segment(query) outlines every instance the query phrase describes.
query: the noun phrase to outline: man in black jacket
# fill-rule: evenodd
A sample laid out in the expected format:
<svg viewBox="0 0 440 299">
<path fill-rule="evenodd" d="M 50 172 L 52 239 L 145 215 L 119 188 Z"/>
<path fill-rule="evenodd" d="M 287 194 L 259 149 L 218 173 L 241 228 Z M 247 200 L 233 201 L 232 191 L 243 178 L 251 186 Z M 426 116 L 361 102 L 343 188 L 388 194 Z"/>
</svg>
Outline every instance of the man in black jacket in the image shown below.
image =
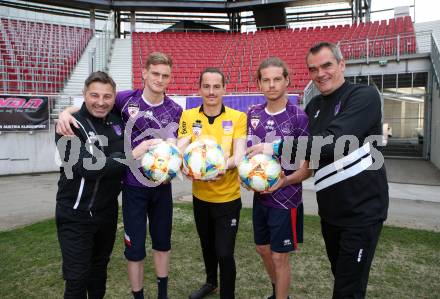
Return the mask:
<svg viewBox="0 0 440 299">
<path fill-rule="evenodd" d="M 382 139 L 382 116 L 380 95 L 374 87 L 352 84 L 344 80 L 345 63 L 339 48 L 334 44 L 323 42 L 311 48 L 306 58 L 310 77 L 321 93 L 310 101 L 305 110 L 309 118 L 310 136 L 288 143 L 261 144 L 248 150 L 252 155 L 259 152 L 281 154 L 283 148 L 292 148 L 292 156 L 293 160 L 299 156 L 305 157 L 313 168 L 317 168 L 315 172 L 315 183 L 322 233 L 326 246 L 327 253 L 335 279 L 334 283 L 333 298 L 365 298 L 370 268 L 383 223 L 386 219 L 388 208 L 388 187 L 385 169 L 383 163 L 383 157 L 376 147 Z"/>
<path fill-rule="evenodd" d="M 115 101 L 116 89 L 114 81 L 105 72 L 94 72 L 86 79 L 84 89 L 84 103 L 81 108 L 74 116 L 80 125 L 79 129 L 73 128 L 75 135 L 67 137 L 56 134 L 57 149 L 61 159 L 60 176 L 56 198 L 56 221 L 58 237 L 61 249 L 63 264 L 63 276 L 65 280 L 65 289 L 64 298 L 103 298 L 106 290 L 107 266 L 114 244 L 117 224 L 118 208 L 117 197 L 121 190 L 121 178 L 125 170 L 125 165 L 116 160 L 125 158 L 124 149 L 124 129 L 122 121 L 118 115 L 111 113 Z M 134 158 L 140 157 L 149 147 L 150 143 L 144 142 L 134 149 L 132 154 Z"/>
</svg>

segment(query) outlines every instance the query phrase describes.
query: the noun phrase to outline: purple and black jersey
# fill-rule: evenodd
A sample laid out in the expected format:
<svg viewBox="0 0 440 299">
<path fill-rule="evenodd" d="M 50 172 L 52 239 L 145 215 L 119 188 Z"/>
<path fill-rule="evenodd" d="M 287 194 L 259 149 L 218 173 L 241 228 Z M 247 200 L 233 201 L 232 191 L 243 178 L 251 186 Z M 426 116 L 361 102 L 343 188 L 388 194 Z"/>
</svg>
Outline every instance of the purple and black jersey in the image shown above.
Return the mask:
<svg viewBox="0 0 440 299">
<path fill-rule="evenodd" d="M 126 138 L 130 138 L 132 149 L 144 140 L 155 138 L 160 138 L 164 139 L 173 138 L 177 138 L 177 132 L 181 115 L 183 109 L 166 95 L 163 102 L 155 105 L 148 102 L 143 96 L 143 89 L 131 90 L 118 92 L 116 99 L 114 108 L 121 116 L 125 125 Z M 146 187 L 138 181 L 128 167 L 123 179 L 125 184 L 138 187 Z"/>
<path fill-rule="evenodd" d="M 248 130 L 247 135 L 247 147 L 251 146 L 261 142 L 272 142 L 276 140 L 283 139 L 288 136 L 292 136 L 295 138 L 308 135 L 308 117 L 302 110 L 292 103 L 288 102 L 285 109 L 277 113 L 273 114 L 269 113 L 266 108 L 266 104 L 260 104 L 251 106 L 248 112 L 247 125 Z M 302 201 L 302 184 L 293 184 L 278 190 L 270 194 L 260 194 L 259 199 L 263 205 L 275 208 L 285 209 L 296 208 Z M 288 170 L 282 167 L 286 176 L 291 174 L 294 170 Z"/>
</svg>

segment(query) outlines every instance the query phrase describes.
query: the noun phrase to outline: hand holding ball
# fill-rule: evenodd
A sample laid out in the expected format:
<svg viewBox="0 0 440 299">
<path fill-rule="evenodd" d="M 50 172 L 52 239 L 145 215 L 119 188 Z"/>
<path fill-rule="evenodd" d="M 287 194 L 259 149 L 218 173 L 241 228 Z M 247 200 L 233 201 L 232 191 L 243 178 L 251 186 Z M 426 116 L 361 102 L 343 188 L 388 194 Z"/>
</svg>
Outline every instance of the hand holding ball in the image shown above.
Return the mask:
<svg viewBox="0 0 440 299">
<path fill-rule="evenodd" d="M 238 166 L 238 171 L 240 179 L 245 185 L 255 191 L 260 192 L 267 191 L 271 187 L 276 184 L 279 179 L 281 172 L 281 166 L 277 159 L 269 155 L 262 154 L 258 154 L 250 158 L 246 157 L 245 156 L 242 162 Z"/>
<path fill-rule="evenodd" d="M 141 162 L 144 172 L 147 178 L 152 181 L 158 182 L 162 182 L 173 179 L 177 174 L 180 169 L 182 163 L 182 159 L 179 151 L 175 145 L 165 142 L 161 142 L 157 144 L 152 146 L 143 156 Z"/>
</svg>

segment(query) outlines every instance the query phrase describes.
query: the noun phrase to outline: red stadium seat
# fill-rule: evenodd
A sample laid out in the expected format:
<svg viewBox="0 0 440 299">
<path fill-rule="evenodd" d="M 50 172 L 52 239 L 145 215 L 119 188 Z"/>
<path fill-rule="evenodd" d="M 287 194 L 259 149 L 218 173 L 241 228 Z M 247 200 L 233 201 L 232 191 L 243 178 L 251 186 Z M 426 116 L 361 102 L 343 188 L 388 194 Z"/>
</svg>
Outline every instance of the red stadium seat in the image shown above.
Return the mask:
<svg viewBox="0 0 440 299">
<path fill-rule="evenodd" d="M 14 73 L 24 82 L 9 82 L 12 84 L 0 84 L 0 86 L 7 86 L 6 92 L 21 92 L 56 93 L 60 91 L 64 85 L 66 78 L 72 71 L 81 54 L 92 36 L 91 29 L 68 26 L 10 19 L 1 18 L 1 22 L 5 30 L 5 34 L 0 35 L 0 54 L 1 52 L 0 64 L 15 69 Z"/>
<path fill-rule="evenodd" d="M 309 81 L 307 69 L 304 63 L 304 58 L 310 46 L 320 41 L 325 40 L 341 44 L 341 49 L 346 59 L 362 59 L 368 55 L 374 57 L 386 55 L 395 55 L 399 49 L 400 53 L 415 53 L 416 47 L 413 25 L 410 17 L 403 17 L 389 22 L 385 20 L 351 25 L 344 25 L 288 29 L 264 30 L 248 33 L 232 33 L 172 32 L 150 33 L 136 33 L 132 35 L 133 55 L 133 84 L 139 88 L 142 84 L 140 64 L 151 51 L 162 51 L 172 56 L 174 61 L 173 72 L 173 80 L 170 85 L 168 92 L 182 95 L 196 93 L 198 76 L 204 68 L 210 66 L 219 67 L 225 73 L 228 92 L 258 92 L 255 76 L 260 61 L 270 56 L 278 56 L 287 62 L 291 70 L 292 84 L 288 91 L 301 93 Z M 396 38 L 397 34 L 401 34 L 399 46 Z M 216 45 L 215 49 L 210 45 Z"/>
</svg>

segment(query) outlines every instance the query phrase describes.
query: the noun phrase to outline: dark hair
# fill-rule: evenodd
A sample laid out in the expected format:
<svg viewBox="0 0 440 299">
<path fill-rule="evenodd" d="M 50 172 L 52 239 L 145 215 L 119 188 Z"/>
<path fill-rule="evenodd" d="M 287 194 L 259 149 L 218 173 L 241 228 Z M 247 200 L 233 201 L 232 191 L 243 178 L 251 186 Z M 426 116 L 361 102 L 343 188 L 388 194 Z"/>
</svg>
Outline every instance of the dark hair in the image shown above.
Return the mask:
<svg viewBox="0 0 440 299">
<path fill-rule="evenodd" d="M 223 88 L 225 85 L 225 77 L 221 70 L 215 67 L 208 67 L 204 69 L 200 75 L 199 80 L 199 87 L 201 87 L 202 83 L 203 75 L 206 73 L 216 73 L 220 75 L 221 76 L 222 84 Z"/>
<path fill-rule="evenodd" d="M 259 66 L 257 72 L 257 77 L 258 81 L 260 81 L 262 76 L 260 71 L 271 66 L 279 67 L 283 69 L 283 76 L 287 79 L 289 75 L 289 71 L 286 64 L 283 60 L 278 57 L 269 57 L 262 61 Z"/>
<path fill-rule="evenodd" d="M 330 42 L 326 42 L 324 41 L 316 44 L 310 48 L 306 56 L 306 61 L 310 54 L 315 54 L 322 50 L 320 49 L 326 48 L 330 49 L 335 58 L 338 63 L 343 60 L 343 56 L 340 49 L 336 44 Z"/>
<path fill-rule="evenodd" d="M 99 71 L 95 71 L 97 72 L 92 72 L 85 81 L 84 87 L 84 91 L 86 91 L 91 84 L 95 82 L 99 82 L 105 84 L 109 84 L 111 85 L 114 92 L 116 93 L 116 84 L 112 78 L 105 72 Z"/>
<path fill-rule="evenodd" d="M 148 55 L 145 65 L 145 68 L 148 69 L 150 65 L 157 65 L 162 64 L 170 66 L 170 68 L 172 68 L 173 62 L 171 58 L 171 57 L 164 53 L 160 52 L 153 52 Z"/>
</svg>

